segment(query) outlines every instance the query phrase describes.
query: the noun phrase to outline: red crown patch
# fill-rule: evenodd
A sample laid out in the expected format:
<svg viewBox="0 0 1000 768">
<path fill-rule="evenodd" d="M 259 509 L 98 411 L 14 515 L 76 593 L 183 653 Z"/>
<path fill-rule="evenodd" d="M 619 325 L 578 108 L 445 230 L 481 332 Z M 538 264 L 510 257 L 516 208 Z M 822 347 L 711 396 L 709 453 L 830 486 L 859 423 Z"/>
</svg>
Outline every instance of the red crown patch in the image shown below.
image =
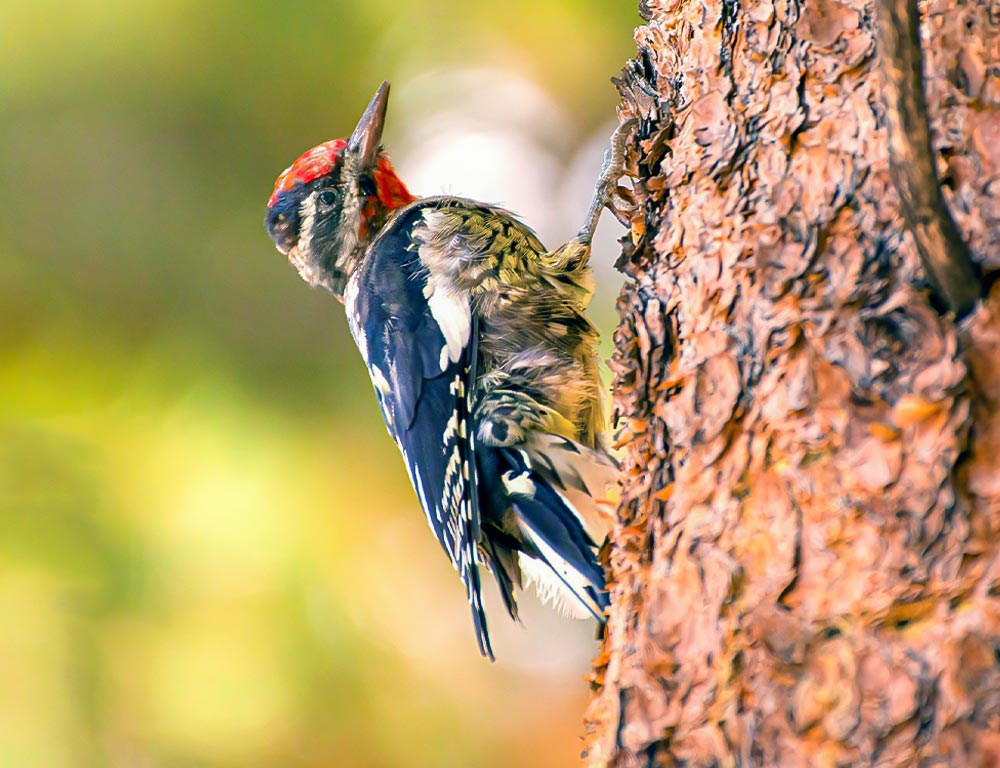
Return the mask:
<svg viewBox="0 0 1000 768">
<path fill-rule="evenodd" d="M 299 184 L 306 184 L 326 174 L 338 164 L 347 146 L 347 139 L 337 139 L 328 141 L 316 146 L 304 153 L 287 169 L 276 180 L 273 192 L 268 202 L 269 207 L 275 204 L 281 193 L 290 189 Z"/>
</svg>

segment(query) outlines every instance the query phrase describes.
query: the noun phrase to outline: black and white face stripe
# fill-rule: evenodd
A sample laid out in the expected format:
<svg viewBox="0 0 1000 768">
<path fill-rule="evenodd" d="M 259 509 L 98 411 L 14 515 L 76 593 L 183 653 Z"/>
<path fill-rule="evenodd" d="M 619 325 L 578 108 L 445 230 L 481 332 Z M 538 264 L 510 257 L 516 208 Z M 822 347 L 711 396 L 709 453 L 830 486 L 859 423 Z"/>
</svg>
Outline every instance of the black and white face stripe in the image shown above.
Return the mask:
<svg viewBox="0 0 1000 768">
<path fill-rule="evenodd" d="M 285 254 L 304 280 L 312 286 L 325 286 L 339 298 L 343 297 L 348 277 L 355 272 L 362 255 L 359 251 L 359 228 L 361 224 L 361 202 L 355 178 L 351 174 L 351 158 L 345 157 L 344 161 L 327 175 L 306 184 L 297 185 L 284 191 L 269 208 L 266 220 L 268 231 L 280 251 Z"/>
</svg>

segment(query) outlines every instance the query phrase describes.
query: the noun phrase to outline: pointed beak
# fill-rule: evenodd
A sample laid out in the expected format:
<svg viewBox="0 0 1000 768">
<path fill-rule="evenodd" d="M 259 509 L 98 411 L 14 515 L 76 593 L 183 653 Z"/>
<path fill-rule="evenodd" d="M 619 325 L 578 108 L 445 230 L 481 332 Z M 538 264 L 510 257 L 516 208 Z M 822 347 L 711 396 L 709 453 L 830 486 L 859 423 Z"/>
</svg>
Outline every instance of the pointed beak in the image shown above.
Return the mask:
<svg viewBox="0 0 1000 768">
<path fill-rule="evenodd" d="M 390 84 L 385 80 L 376 92 L 357 125 L 348 142 L 348 152 L 360 158 L 361 167 L 367 167 L 373 164 L 378 152 L 386 115 Z"/>
</svg>

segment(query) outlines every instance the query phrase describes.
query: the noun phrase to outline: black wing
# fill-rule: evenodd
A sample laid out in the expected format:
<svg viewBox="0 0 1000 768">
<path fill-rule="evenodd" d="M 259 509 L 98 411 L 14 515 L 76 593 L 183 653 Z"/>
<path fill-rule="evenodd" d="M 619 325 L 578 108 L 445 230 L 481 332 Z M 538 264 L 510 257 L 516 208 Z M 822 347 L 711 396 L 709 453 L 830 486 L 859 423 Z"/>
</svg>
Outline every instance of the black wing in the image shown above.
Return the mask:
<svg viewBox="0 0 1000 768">
<path fill-rule="evenodd" d="M 466 298 L 450 295 L 433 299 L 433 281 L 407 236 L 407 227 L 399 227 L 373 244 L 357 280 L 346 296 L 353 334 L 365 358 L 388 430 L 402 452 L 411 480 L 431 528 L 463 580 L 471 607 L 480 652 L 493 659 L 481 597 L 481 582 L 475 554 L 481 537 L 472 428 L 470 413 L 476 375 L 478 330 Z"/>
</svg>

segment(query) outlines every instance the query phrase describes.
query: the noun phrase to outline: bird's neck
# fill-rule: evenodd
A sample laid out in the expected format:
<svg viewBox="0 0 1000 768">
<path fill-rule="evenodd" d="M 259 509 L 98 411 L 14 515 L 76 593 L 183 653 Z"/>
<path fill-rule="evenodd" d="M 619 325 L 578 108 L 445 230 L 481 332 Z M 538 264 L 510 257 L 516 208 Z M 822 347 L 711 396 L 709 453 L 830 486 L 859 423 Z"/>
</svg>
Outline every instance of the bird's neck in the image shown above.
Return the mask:
<svg viewBox="0 0 1000 768">
<path fill-rule="evenodd" d="M 385 207 L 391 209 L 397 208 L 412 202 L 416 199 L 409 191 L 397 175 L 388 156 L 383 153 L 379 157 L 376 169 L 373 175 L 376 187 L 378 200 Z"/>
<path fill-rule="evenodd" d="M 363 248 L 369 240 L 375 237 L 395 210 L 415 201 L 416 197 L 410 193 L 395 171 L 387 154 L 381 153 L 372 177 L 375 185 L 375 193 L 367 198 L 363 211 L 361 228 L 359 232 L 359 245 Z"/>
</svg>

